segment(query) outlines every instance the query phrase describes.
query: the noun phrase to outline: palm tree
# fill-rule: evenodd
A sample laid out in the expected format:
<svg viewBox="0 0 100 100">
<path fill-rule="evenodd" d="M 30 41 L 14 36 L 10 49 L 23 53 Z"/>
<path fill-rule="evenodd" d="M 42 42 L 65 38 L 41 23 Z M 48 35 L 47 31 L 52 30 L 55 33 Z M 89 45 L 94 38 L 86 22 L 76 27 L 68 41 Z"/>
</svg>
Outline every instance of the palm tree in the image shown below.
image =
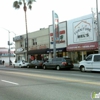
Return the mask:
<svg viewBox="0 0 100 100">
<path fill-rule="evenodd" d="M 25 19 L 26 33 L 26 39 L 27 43 L 26 41 L 26 45 L 27 53 L 26 51 L 27 55 L 27 62 L 28 60 L 28 35 L 27 22 L 27 15 L 26 17 L 27 6 L 31 11 L 32 7 L 32 3 L 37 1 L 35 0 L 17 0 L 19 1 L 14 1 L 13 3 L 13 7 L 16 9 L 20 9 L 20 7 L 23 3 L 23 9 L 25 13 Z"/>
</svg>

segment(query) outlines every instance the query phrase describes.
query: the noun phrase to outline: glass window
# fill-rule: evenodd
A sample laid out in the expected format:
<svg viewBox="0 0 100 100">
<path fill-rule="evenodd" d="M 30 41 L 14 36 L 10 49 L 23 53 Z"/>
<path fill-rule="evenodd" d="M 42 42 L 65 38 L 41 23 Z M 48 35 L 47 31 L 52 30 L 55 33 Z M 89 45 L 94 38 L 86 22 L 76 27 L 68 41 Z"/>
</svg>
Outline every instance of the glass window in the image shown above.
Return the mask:
<svg viewBox="0 0 100 100">
<path fill-rule="evenodd" d="M 33 40 L 32 38 L 32 43 L 33 45 L 37 45 L 37 39 L 35 37 Z"/>
<path fill-rule="evenodd" d="M 92 55 L 89 55 L 86 59 L 87 61 L 91 61 L 92 59 Z"/>
<path fill-rule="evenodd" d="M 95 55 L 94 57 L 94 61 L 100 61 L 100 55 Z"/>
<path fill-rule="evenodd" d="M 21 40 L 20 45 L 20 47 L 23 47 L 23 42 Z"/>
<path fill-rule="evenodd" d="M 52 62 L 53 59 L 49 59 L 49 62 Z"/>
</svg>

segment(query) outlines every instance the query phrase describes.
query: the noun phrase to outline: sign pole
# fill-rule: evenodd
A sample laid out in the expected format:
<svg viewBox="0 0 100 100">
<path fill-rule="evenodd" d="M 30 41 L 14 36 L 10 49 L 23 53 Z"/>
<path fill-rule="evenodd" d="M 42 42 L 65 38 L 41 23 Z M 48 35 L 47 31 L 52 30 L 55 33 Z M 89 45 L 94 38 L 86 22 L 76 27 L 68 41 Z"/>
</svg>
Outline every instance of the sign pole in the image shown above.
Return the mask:
<svg viewBox="0 0 100 100">
<path fill-rule="evenodd" d="M 55 14 L 53 10 L 52 12 L 52 16 L 53 28 L 53 47 L 54 45 L 53 51 L 53 55 L 54 53 L 53 58 L 56 58 L 56 42 L 55 38 L 56 40 L 55 31 L 55 19 L 54 14 Z"/>
</svg>

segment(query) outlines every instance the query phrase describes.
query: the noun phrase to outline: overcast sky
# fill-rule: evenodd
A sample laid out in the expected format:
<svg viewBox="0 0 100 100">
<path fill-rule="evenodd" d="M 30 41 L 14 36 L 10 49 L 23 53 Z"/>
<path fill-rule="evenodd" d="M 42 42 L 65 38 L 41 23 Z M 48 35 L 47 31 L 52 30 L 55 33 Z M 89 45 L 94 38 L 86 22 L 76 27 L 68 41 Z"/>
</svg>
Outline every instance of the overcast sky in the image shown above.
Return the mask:
<svg viewBox="0 0 100 100">
<path fill-rule="evenodd" d="M 94 8 L 95 11 L 96 7 L 96 0 L 36 0 L 38 1 L 33 3 L 33 7 L 31 11 L 29 10 L 27 10 L 28 29 L 28 32 L 31 32 L 39 30 L 41 28 L 46 28 L 50 25 L 52 24 L 52 10 L 53 10 L 58 14 L 60 22 L 72 19 L 86 15 L 91 13 L 91 8 Z M 11 40 L 14 35 L 15 32 L 17 34 L 15 35 L 25 34 L 25 21 L 23 7 L 20 8 L 22 9 L 16 10 L 12 7 L 14 0 L 1 0 L 0 5 L 0 35 L 1 33 L 0 40 L 0 47 L 8 47 L 7 43 L 8 39 L 8 31 L 4 30 L 7 29 L 10 31 L 14 31 L 10 34 Z M 100 0 L 98 0 L 98 8 L 100 12 L 100 7 L 99 9 L 100 4 Z"/>
</svg>

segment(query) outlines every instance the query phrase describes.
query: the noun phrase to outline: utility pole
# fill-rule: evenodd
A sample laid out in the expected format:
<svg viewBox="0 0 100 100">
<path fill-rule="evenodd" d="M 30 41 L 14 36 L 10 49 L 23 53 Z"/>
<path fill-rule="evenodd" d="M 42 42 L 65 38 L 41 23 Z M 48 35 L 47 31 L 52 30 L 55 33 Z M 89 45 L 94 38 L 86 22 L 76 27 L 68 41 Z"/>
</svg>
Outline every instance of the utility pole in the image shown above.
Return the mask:
<svg viewBox="0 0 100 100">
<path fill-rule="evenodd" d="M 100 31 L 99 27 L 99 23 L 98 12 L 98 0 L 96 0 L 96 8 L 97 20 L 97 29 L 98 37 L 97 35 L 98 47 L 98 53 L 100 53 L 100 34 L 99 29 Z"/>
<path fill-rule="evenodd" d="M 54 53 L 53 58 L 56 58 L 56 42 L 55 29 L 55 19 L 54 14 L 55 14 L 53 10 L 52 13 L 52 17 L 53 29 L 53 47 L 54 45 L 53 51 L 53 55 Z"/>
<path fill-rule="evenodd" d="M 2 27 L 4 30 L 8 31 L 8 45 L 9 47 L 8 51 L 9 59 L 9 67 L 10 65 L 10 58 L 11 54 L 10 45 L 12 45 L 12 43 L 10 43 L 10 34 L 11 32 L 15 34 L 16 37 L 16 35 L 13 31 L 9 31 L 9 30 Z"/>
<path fill-rule="evenodd" d="M 10 31 L 8 31 L 9 37 L 9 41 L 8 42 L 9 48 L 8 52 L 9 56 L 9 67 L 10 65 L 10 44 L 11 46 L 10 41 Z"/>
</svg>

